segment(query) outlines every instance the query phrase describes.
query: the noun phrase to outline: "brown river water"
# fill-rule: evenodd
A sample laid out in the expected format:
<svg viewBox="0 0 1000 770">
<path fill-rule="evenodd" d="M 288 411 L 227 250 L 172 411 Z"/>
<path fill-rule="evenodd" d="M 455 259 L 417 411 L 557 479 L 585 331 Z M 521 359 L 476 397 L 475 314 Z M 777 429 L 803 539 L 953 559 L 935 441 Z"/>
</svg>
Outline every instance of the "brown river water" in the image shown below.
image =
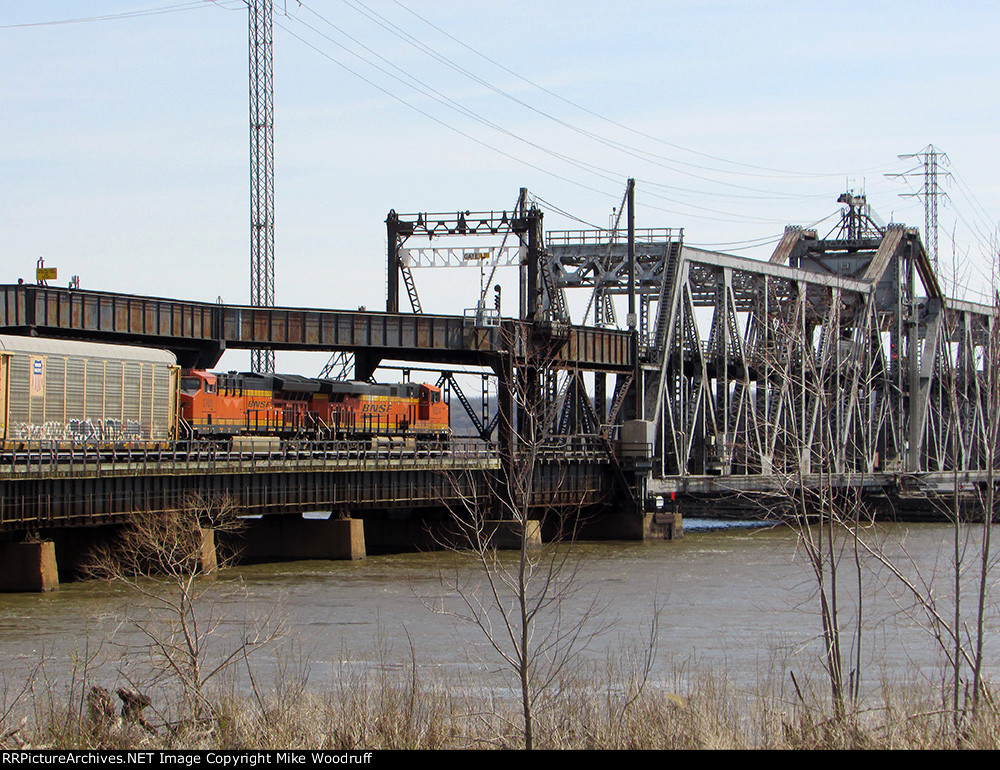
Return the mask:
<svg viewBox="0 0 1000 770">
<path fill-rule="evenodd" d="M 597 663 L 648 644 L 650 622 L 659 613 L 653 679 L 677 687 L 695 671 L 724 673 L 741 687 L 751 688 L 769 676 L 816 672 L 820 655 L 816 584 L 793 531 L 780 527 L 770 529 L 688 519 L 685 539 L 672 542 L 576 544 L 571 555 L 581 560 L 565 592 L 564 622 L 570 625 L 589 612 L 591 629 L 607 627 L 582 649 L 575 665 Z M 236 567 L 201 582 L 200 606 L 213 617 L 212 655 L 222 654 L 264 616 L 285 628 L 281 639 L 256 655 L 253 669 L 258 686 L 273 686 L 291 672 L 308 675 L 309 686 L 320 688 L 345 672 L 390 668 L 405 672 L 413 660 L 424 680 L 455 680 L 504 687 L 495 655 L 485 648 L 482 634 L 454 618 L 434 612 L 429 605 L 462 606 L 442 576 L 477 581 L 481 575 L 467 553 L 378 555 L 356 562 L 299 562 Z M 60 688 L 80 678 L 86 660 L 88 681 L 115 687 L 127 676 L 139 676 L 135 654 L 123 662 L 122 651 L 142 640 L 122 616 L 141 612 L 142 599 L 124 587 L 91 581 L 62 585 L 58 591 L 43 595 L 0 595 L 0 696 L 13 694 L 28 676 Z M 936 677 L 941 657 L 913 601 L 884 567 L 866 559 L 862 567 L 863 653 L 865 676 L 875 686 L 880 678 Z M 949 596 L 952 530 L 945 524 L 900 524 L 881 526 L 876 537 L 908 575 L 927 581 L 940 596 Z M 856 574 L 851 552 L 842 559 L 841 618 L 847 626 L 856 618 Z M 999 637 L 996 597 L 990 581 L 988 669 L 996 667 Z"/>
</svg>

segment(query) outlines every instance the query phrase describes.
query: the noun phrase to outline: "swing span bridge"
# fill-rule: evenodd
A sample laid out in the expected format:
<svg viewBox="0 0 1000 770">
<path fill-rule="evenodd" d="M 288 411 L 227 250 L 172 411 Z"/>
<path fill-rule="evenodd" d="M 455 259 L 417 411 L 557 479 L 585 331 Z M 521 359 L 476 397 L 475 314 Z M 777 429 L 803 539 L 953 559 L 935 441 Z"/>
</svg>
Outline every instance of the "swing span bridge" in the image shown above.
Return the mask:
<svg viewBox="0 0 1000 770">
<path fill-rule="evenodd" d="M 769 492 L 800 484 L 832 483 L 884 490 L 896 497 L 973 486 L 986 478 L 996 436 L 997 307 L 947 297 L 917 230 L 880 221 L 862 196 L 843 194 L 840 224 L 824 237 L 812 230 L 789 226 L 766 262 L 685 245 L 681 229 L 634 229 L 629 185 L 628 224 L 606 230 L 544 232 L 540 209 L 526 206 L 524 192 L 514 213 L 388 216 L 389 311 L 399 312 L 398 285 L 405 285 L 413 313 L 422 312 L 413 273 L 418 267 L 486 261 L 491 270 L 508 264 L 520 268 L 520 319 L 552 329 L 571 328 L 574 319 L 593 329 L 625 329 L 630 336 L 628 365 L 616 372 L 562 364 L 517 375 L 537 378 L 548 399 L 546 435 L 600 435 L 649 443 L 652 462 L 646 491 L 657 494 L 684 493 Z M 488 235 L 501 238 L 497 248 L 465 250 L 433 244 Z M 479 310 L 489 303 L 485 286 Z"/>
</svg>

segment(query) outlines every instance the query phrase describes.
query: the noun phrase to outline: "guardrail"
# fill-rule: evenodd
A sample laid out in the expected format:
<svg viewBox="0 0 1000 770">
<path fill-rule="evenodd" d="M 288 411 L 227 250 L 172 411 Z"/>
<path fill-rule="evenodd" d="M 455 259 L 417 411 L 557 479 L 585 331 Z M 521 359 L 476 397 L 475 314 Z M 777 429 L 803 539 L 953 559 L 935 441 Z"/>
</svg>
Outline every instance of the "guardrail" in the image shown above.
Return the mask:
<svg viewBox="0 0 1000 770">
<path fill-rule="evenodd" d="M 628 243 L 628 234 L 627 229 L 608 230 L 604 229 L 547 231 L 545 235 L 546 245 L 554 246 L 571 245 L 608 245 L 609 243 L 624 244 Z M 635 228 L 633 232 L 636 243 L 656 243 L 676 241 L 680 241 L 683 231 L 679 228 Z"/>
<path fill-rule="evenodd" d="M 98 446 L 90 444 L 63 444 L 53 441 L 18 442 L 16 446 L 0 452 L 0 480 L 7 479 L 115 475 L 147 475 L 193 472 L 232 472 L 283 470 L 363 469 L 396 467 L 421 469 L 475 467 L 500 461 L 498 445 L 475 439 L 455 439 L 450 441 L 412 443 L 368 440 L 338 441 L 284 441 L 278 449 L 232 449 L 218 441 L 187 441 L 161 446 Z M 601 435 L 553 436 L 538 445 L 524 448 L 523 452 L 542 462 L 609 462 L 608 443 Z"/>
<path fill-rule="evenodd" d="M 217 442 L 205 441 L 180 442 L 167 446 L 152 447 L 73 445 L 67 447 L 53 442 L 21 442 L 16 448 L 0 453 L 0 479 L 35 478 L 122 474 L 138 475 L 191 472 L 233 472 L 279 470 L 321 470 L 325 468 L 355 468 L 360 469 L 403 466 L 426 468 L 477 465 L 499 459 L 496 446 L 476 440 L 446 442 L 432 442 L 407 445 L 401 442 L 347 441 L 315 441 L 285 442 L 276 450 L 234 450 Z"/>
</svg>

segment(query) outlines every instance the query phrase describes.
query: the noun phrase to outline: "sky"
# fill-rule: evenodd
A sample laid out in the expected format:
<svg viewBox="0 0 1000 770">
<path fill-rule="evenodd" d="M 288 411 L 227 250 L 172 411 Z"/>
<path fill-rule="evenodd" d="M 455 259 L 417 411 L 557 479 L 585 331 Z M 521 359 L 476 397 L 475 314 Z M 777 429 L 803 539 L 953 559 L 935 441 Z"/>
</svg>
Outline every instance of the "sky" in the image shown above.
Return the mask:
<svg viewBox="0 0 1000 770">
<path fill-rule="evenodd" d="M 938 253 L 951 293 L 981 302 L 988 295 L 1000 215 L 1000 159 L 997 152 L 1000 5 L 989 2 L 657 2 L 427 0 L 275 0 L 274 36 L 276 304 L 290 306 L 381 309 L 385 307 L 385 215 L 397 213 L 510 210 L 523 186 L 544 211 L 546 230 L 608 227 L 630 176 L 636 179 L 636 226 L 683 228 L 685 243 L 766 260 L 786 224 L 813 226 L 824 236 L 837 225 L 841 192 L 864 193 L 880 219 L 924 227 L 922 159 L 898 157 L 933 146 L 943 151 Z M 248 11 L 241 0 L 42 0 L 0 3 L 0 284 L 32 279 L 38 257 L 58 269 L 61 286 L 76 274 L 84 288 L 204 301 L 249 302 Z M 426 312 L 460 313 L 478 299 L 480 271 L 423 269 L 414 273 Z M 246 368 L 246 354 L 232 351 L 220 367 Z M 504 275 L 505 296 L 514 297 L 516 277 Z"/>
</svg>

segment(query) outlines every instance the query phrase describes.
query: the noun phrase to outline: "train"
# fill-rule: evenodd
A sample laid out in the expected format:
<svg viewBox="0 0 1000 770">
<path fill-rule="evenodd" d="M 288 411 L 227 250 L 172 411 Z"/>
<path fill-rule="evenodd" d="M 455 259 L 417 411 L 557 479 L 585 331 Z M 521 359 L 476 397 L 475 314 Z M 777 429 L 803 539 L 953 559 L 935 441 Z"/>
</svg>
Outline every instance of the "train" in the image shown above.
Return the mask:
<svg viewBox="0 0 1000 770">
<path fill-rule="evenodd" d="M 238 437 L 265 437 L 273 443 L 285 439 L 349 440 L 358 439 L 446 440 L 450 438 L 449 411 L 438 386 L 416 383 L 377 384 L 357 381 L 345 382 L 304 376 L 181 369 L 171 352 L 132 346 L 0 334 L 0 437 L 5 445 L 42 441 L 70 445 L 166 445 L 185 440 L 233 441 Z"/>
<path fill-rule="evenodd" d="M 444 401 L 439 387 L 415 383 L 379 384 L 357 381 L 340 381 L 291 375 L 238 372 L 216 373 L 191 369 L 181 376 L 180 416 L 197 437 L 221 437 L 241 435 L 335 439 L 366 439 L 380 437 L 440 440 L 450 436 L 448 405 Z"/>
</svg>

